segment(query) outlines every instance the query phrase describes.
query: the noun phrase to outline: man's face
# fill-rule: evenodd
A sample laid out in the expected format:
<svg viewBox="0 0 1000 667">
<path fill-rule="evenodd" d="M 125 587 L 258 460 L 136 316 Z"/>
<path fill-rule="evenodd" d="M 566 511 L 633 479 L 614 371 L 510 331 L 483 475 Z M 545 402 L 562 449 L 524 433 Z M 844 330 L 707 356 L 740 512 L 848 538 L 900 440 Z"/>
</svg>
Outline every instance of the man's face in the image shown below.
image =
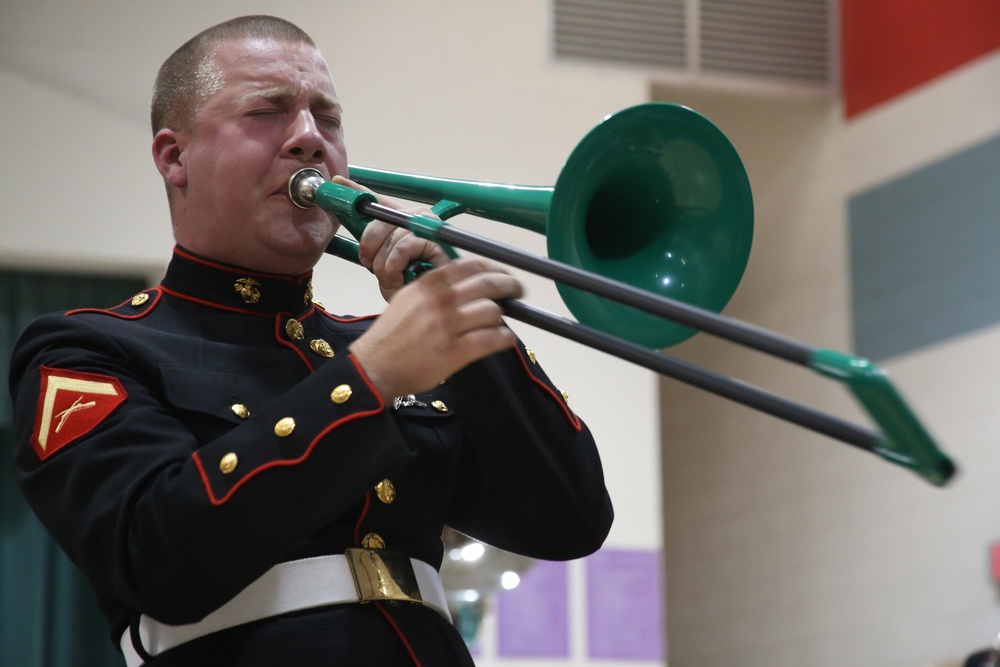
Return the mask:
<svg viewBox="0 0 1000 667">
<path fill-rule="evenodd" d="M 181 180 L 174 182 L 178 195 L 173 202 L 175 233 L 178 243 L 195 252 L 225 262 L 274 273 L 301 273 L 314 266 L 336 230 L 336 222 L 318 208 L 302 210 L 292 204 L 286 193 L 289 176 L 306 165 L 319 169 L 327 179 L 337 174 L 347 175 L 347 160 L 341 124 L 342 111 L 326 64 L 316 49 L 307 45 L 261 40 L 245 40 L 221 44 L 211 62 L 222 86 L 206 98 L 188 130 L 176 132 Z"/>
</svg>

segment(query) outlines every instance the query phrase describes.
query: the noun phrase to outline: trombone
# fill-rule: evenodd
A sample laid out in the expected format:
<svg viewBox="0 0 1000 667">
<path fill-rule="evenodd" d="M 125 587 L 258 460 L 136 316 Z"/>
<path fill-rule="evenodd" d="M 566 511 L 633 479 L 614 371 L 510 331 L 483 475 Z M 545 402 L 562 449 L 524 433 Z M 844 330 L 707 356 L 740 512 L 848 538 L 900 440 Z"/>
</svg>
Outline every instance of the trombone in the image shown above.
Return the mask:
<svg viewBox="0 0 1000 667">
<path fill-rule="evenodd" d="M 719 314 L 736 290 L 748 261 L 753 231 L 753 204 L 748 178 L 735 148 L 713 123 L 689 108 L 665 102 L 633 106 L 606 117 L 575 147 L 552 187 L 522 186 L 438 178 L 350 166 L 350 178 L 379 192 L 429 204 L 437 217 L 404 213 L 379 204 L 375 196 L 327 181 L 317 169 L 305 168 L 289 178 L 288 196 L 300 208 L 318 207 L 335 216 L 356 239 L 373 218 L 394 224 L 443 246 L 452 257 L 458 247 L 555 281 L 561 297 L 577 321 L 562 318 L 512 299 L 501 303 L 505 315 L 870 452 L 911 470 L 934 486 L 944 486 L 957 471 L 880 368 L 866 359 L 808 345 Z M 663 353 L 658 350 L 681 342 L 701 331 L 808 368 L 845 386 L 881 431 L 865 428 Z M 447 224 L 447 218 L 464 212 L 545 234 L 548 257 L 540 257 Z M 358 243 L 337 235 L 325 252 L 358 263 Z M 411 279 L 430 266 L 416 263 L 407 270 Z"/>
</svg>

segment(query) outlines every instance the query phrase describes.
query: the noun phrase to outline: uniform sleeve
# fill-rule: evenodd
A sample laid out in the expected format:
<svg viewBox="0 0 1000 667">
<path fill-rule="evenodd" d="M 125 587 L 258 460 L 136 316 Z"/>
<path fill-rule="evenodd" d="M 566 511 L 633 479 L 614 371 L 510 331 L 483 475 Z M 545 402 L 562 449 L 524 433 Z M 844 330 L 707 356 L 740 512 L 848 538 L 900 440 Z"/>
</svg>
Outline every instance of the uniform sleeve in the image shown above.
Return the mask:
<svg viewBox="0 0 1000 667">
<path fill-rule="evenodd" d="M 448 524 L 462 532 L 502 549 L 548 560 L 564 560 L 582 557 L 600 549 L 613 521 L 612 504 L 604 482 L 602 466 L 596 444 L 586 425 L 570 409 L 563 393 L 555 387 L 538 364 L 534 354 L 519 342 L 517 348 L 474 363 L 448 381 L 466 438 L 462 469 Z"/>
<path fill-rule="evenodd" d="M 89 575 L 99 594 L 171 624 L 192 623 L 215 609 L 270 566 L 287 558 L 289 548 L 343 513 L 389 470 L 412 455 L 359 366 L 348 353 L 333 359 L 268 406 L 210 442 L 201 443 L 167 406 L 160 391 L 111 338 L 78 317 L 50 316 L 37 321 L 21 337 L 12 360 L 11 379 L 17 449 L 15 467 L 19 485 L 34 510 L 72 560 Z"/>
</svg>

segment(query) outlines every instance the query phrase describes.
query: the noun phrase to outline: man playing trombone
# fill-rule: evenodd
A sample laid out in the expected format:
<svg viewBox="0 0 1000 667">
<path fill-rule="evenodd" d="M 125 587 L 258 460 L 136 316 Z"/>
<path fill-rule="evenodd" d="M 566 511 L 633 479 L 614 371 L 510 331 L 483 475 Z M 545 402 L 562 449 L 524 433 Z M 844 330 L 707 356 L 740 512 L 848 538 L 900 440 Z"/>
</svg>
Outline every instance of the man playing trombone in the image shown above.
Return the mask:
<svg viewBox="0 0 1000 667">
<path fill-rule="evenodd" d="M 340 105 L 327 65 L 309 36 L 284 20 L 260 16 L 235 19 L 202 32 L 171 55 L 158 74 L 152 103 L 153 159 L 166 184 L 176 247 L 162 283 L 109 310 L 85 309 L 40 318 L 22 334 L 11 364 L 18 483 L 36 513 L 91 583 L 128 665 L 472 665 L 467 649 L 451 623 L 439 578 L 444 525 L 508 550 L 543 559 L 577 559 L 601 547 L 613 518 L 596 445 L 584 425 L 500 317 L 499 300 L 519 297 L 522 288 L 512 276 L 482 259 L 449 260 L 439 247 L 381 222 L 370 222 L 360 240 L 360 261 L 375 273 L 388 306 L 378 318 L 335 317 L 312 300 L 311 273 L 338 227 L 320 208 L 299 209 L 287 197 L 288 178 L 301 167 L 316 167 L 326 178 L 349 184 Z M 416 259 L 438 267 L 404 286 L 403 269 Z"/>
</svg>

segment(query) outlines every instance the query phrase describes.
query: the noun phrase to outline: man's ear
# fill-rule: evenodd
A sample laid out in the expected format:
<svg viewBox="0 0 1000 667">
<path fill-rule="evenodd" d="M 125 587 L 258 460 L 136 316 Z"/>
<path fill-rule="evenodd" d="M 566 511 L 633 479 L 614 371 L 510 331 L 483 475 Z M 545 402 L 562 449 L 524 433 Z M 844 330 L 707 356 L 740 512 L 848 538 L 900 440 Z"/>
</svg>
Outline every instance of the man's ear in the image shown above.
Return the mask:
<svg viewBox="0 0 1000 667">
<path fill-rule="evenodd" d="M 154 136 L 152 147 L 153 158 L 157 168 L 167 184 L 180 189 L 185 186 L 187 181 L 186 170 L 184 160 L 184 150 L 182 138 L 174 130 L 162 129 Z"/>
</svg>

